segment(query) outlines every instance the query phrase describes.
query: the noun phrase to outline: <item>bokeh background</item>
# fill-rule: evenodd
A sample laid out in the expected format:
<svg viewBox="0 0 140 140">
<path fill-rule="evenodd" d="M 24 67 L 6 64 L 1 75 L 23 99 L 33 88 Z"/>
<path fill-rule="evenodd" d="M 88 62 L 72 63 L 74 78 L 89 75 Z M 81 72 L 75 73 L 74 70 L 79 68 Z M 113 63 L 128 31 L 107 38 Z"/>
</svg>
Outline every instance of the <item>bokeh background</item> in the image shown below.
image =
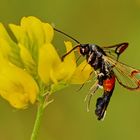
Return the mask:
<svg viewBox="0 0 140 140">
<path fill-rule="evenodd" d="M 6 24 L 11 23 L 19 24 L 20 19 L 24 16 L 34 15 L 44 21 L 55 24 L 54 25 L 58 28 L 73 36 L 83 43 L 95 43 L 101 46 L 106 46 L 126 41 L 130 43 L 129 47 L 121 57 L 120 60 L 128 64 L 140 69 L 140 0 L 76 0 L 11 0 L 0 0 L 0 21 Z M 71 86 L 52 95 L 55 100 L 46 110 L 42 122 L 42 124 L 39 136 L 39 140 L 113 140 L 140 140 L 140 92 L 131 92 L 123 88 L 117 84 L 115 91 L 110 103 L 105 120 L 102 122 L 97 120 L 94 113 L 96 98 L 100 95 L 102 91 L 98 91 L 91 104 L 91 108 L 90 112 L 86 112 L 86 106 L 84 102 L 84 98 L 88 92 L 90 84 L 86 84 L 81 91 L 77 92 L 78 86 Z M 35 119 L 36 107 L 32 106 L 25 110 L 15 110 L 4 100 L 0 97 L 0 140 L 29 140 Z M 62 46 L 64 40 L 69 39 L 59 34 L 55 34 L 54 44 L 58 46 Z M 62 47 L 57 49 L 61 51 Z"/>
</svg>

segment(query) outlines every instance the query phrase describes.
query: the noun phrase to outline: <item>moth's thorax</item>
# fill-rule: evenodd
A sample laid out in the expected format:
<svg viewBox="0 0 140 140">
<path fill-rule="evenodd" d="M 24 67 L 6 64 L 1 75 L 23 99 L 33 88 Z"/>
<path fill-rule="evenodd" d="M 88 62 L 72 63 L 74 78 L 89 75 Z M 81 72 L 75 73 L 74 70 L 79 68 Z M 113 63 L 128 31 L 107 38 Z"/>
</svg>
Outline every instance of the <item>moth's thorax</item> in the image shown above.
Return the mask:
<svg viewBox="0 0 140 140">
<path fill-rule="evenodd" d="M 80 51 L 82 55 L 86 56 L 86 57 L 88 64 L 89 64 L 96 70 L 100 68 L 102 64 L 103 59 L 102 58 L 103 55 L 106 55 L 104 51 L 98 46 L 94 44 L 82 44 L 81 47 L 81 51 Z"/>
</svg>

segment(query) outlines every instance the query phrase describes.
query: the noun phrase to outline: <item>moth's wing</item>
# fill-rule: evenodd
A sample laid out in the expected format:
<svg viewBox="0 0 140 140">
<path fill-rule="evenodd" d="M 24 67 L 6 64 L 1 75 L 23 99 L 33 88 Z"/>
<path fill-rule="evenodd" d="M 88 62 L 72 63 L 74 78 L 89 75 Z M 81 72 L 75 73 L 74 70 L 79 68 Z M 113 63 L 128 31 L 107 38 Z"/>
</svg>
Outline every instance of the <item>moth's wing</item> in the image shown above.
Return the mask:
<svg viewBox="0 0 140 140">
<path fill-rule="evenodd" d="M 104 51 L 107 55 L 108 56 L 116 60 L 118 60 L 118 59 L 120 55 L 120 53 L 121 55 L 128 46 L 128 43 L 124 42 L 126 43 L 122 43 L 110 46 L 104 47 L 102 47 Z"/>
<path fill-rule="evenodd" d="M 104 59 L 107 65 L 111 65 L 112 68 L 116 77 L 116 78 L 120 85 L 130 90 L 140 90 L 140 70 L 138 70 L 132 67 L 120 62 L 115 60 L 110 57 L 104 56 Z"/>
</svg>

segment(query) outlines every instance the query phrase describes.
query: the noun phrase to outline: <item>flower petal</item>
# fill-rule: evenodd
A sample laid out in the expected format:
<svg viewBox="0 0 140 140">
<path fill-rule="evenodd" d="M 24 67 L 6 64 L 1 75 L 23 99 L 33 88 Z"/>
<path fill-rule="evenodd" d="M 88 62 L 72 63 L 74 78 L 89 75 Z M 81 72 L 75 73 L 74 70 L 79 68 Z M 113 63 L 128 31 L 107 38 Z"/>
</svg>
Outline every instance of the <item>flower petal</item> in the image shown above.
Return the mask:
<svg viewBox="0 0 140 140">
<path fill-rule="evenodd" d="M 61 61 L 55 49 L 52 45 L 53 44 L 47 44 L 43 45 L 41 48 L 40 46 L 39 53 L 38 68 L 38 73 L 43 82 L 45 82 L 47 85 L 50 81 L 50 73 L 53 67 L 58 67 L 59 64 L 60 66 Z"/>
<path fill-rule="evenodd" d="M 29 50 L 24 46 L 20 44 L 19 45 L 20 51 L 20 55 L 22 60 L 24 64 L 24 66 L 28 73 L 30 73 L 32 75 L 36 75 L 37 69 L 36 70 L 36 65 L 30 53 L 29 54 Z"/>
<path fill-rule="evenodd" d="M 52 40 L 54 35 L 54 31 L 51 25 L 47 23 L 42 23 L 44 32 L 45 34 L 45 43 L 50 43 Z"/>
<path fill-rule="evenodd" d="M 25 46 L 28 47 L 29 43 L 29 39 L 27 35 L 27 34 L 22 27 L 14 24 L 9 24 L 9 26 L 11 30 L 16 38 L 18 42 L 21 42 L 19 43 Z"/>
<path fill-rule="evenodd" d="M 8 43 L 5 39 L 1 38 L 0 39 L 0 51 L 4 58 L 7 59 L 8 59 L 10 52 L 11 54 L 11 49 Z"/>
<path fill-rule="evenodd" d="M 54 65 L 52 70 L 51 73 L 51 79 L 56 79 L 52 81 L 55 83 L 58 83 L 56 82 L 61 80 L 64 81 L 65 81 L 69 80 L 76 68 L 76 64 L 74 52 L 71 52 L 69 55 L 68 54 L 60 65 Z M 72 48 L 72 43 L 68 41 L 66 42 L 64 42 L 66 47 L 68 53 Z"/>
<path fill-rule="evenodd" d="M 95 72 L 94 71 L 92 67 L 88 64 L 86 60 L 82 62 L 76 69 L 74 73 L 71 78 L 70 83 L 73 84 L 82 84 L 86 82 L 88 80 L 89 80 L 91 73 Z"/>
<path fill-rule="evenodd" d="M 17 44 L 13 41 L 4 27 L 0 22 L 0 46 L 2 50 L 3 55 L 4 55 L 13 63 L 19 66 L 20 67 L 22 67 L 22 63 L 19 56 L 19 49 Z"/>
<path fill-rule="evenodd" d="M 35 102 L 38 92 L 38 87 L 35 81 L 34 80 L 28 73 L 12 64 L 7 61 L 3 60 L 1 56 L 0 61 L 2 65 L 0 68 L 0 95 L 8 101 L 13 107 L 18 108 L 24 108 L 27 106 L 28 102 L 31 102 L 32 104 Z"/>
<path fill-rule="evenodd" d="M 23 17 L 21 20 L 21 26 L 23 29 L 27 34 L 30 40 L 29 40 L 32 46 L 36 44 L 39 46 L 42 46 L 40 45 L 44 44 L 44 36 L 45 38 L 41 22 L 40 20 L 36 18 L 31 16 L 32 17 Z"/>
<path fill-rule="evenodd" d="M 26 17 L 22 18 L 21 23 L 22 28 L 26 31 L 29 37 L 32 40 L 38 44 L 38 46 L 40 46 L 45 43 L 50 43 L 52 41 L 53 35 L 54 32 L 52 27 L 51 25 L 47 23 L 43 23 L 38 19 L 32 16 L 28 16 L 30 17 Z"/>
</svg>

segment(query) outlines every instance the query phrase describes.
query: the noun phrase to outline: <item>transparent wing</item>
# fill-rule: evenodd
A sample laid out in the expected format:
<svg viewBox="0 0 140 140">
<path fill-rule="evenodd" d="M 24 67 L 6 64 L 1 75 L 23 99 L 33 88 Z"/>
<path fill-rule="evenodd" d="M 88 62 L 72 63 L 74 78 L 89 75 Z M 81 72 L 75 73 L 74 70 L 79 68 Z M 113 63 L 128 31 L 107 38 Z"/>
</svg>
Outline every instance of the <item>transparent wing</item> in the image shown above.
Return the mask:
<svg viewBox="0 0 140 140">
<path fill-rule="evenodd" d="M 108 56 L 116 60 L 118 60 L 118 59 L 120 55 L 120 53 L 121 55 L 128 46 L 128 43 L 124 42 L 126 43 L 122 43 L 110 46 L 104 47 L 102 47 L 104 51 L 107 55 Z"/>
<path fill-rule="evenodd" d="M 111 65 L 117 80 L 121 86 L 122 86 L 130 90 L 140 90 L 140 70 L 138 70 L 132 67 L 117 61 L 109 57 L 105 56 L 104 55 L 104 59 L 107 65 Z"/>
</svg>

